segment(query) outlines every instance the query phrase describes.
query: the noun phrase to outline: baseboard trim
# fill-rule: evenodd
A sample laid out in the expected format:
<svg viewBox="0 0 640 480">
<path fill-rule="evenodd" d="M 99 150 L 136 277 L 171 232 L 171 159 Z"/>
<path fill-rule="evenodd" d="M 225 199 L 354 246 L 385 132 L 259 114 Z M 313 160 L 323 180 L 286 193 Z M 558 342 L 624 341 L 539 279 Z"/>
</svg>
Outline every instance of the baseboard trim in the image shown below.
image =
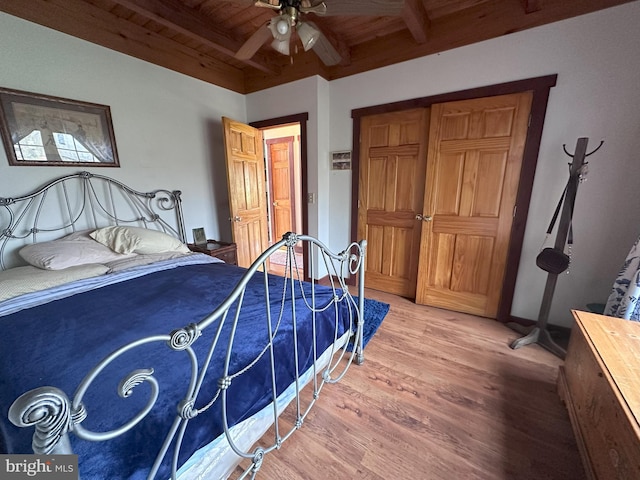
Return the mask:
<svg viewBox="0 0 640 480">
<path fill-rule="evenodd" d="M 534 320 L 521 317 L 514 316 L 510 316 L 509 321 L 522 325 L 526 327 L 532 326 L 538 323 Z M 551 332 L 556 332 L 564 334 L 569 335 L 571 331 L 571 328 L 558 325 L 551 324 L 547 324 L 547 329 Z"/>
</svg>

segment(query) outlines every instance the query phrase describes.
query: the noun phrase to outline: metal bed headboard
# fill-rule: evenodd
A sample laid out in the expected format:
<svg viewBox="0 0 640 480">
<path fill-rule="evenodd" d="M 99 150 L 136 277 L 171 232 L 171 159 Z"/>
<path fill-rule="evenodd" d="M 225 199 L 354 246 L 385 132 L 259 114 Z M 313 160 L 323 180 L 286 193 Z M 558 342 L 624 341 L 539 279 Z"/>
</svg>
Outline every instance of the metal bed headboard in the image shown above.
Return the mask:
<svg viewBox="0 0 640 480">
<path fill-rule="evenodd" d="M 26 244 L 55 239 L 80 230 L 116 225 L 138 226 L 161 231 L 173 235 L 186 244 L 186 237 L 180 191 L 160 189 L 149 192 L 136 191 L 116 179 L 83 171 L 54 179 L 35 191 L 19 197 L 0 197 L 0 269 L 4 270 L 18 259 L 17 251 Z"/>
</svg>

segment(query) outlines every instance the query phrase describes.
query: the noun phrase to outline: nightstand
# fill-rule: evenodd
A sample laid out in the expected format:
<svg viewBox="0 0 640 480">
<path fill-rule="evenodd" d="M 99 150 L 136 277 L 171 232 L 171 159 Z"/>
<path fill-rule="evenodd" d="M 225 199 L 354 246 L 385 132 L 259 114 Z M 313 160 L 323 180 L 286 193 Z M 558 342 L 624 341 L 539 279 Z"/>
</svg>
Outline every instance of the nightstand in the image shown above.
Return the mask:
<svg viewBox="0 0 640 480">
<path fill-rule="evenodd" d="M 207 240 L 207 244 L 198 245 L 192 244 L 188 244 L 188 248 L 192 251 L 206 254 L 219 259 L 228 264 L 237 265 L 237 249 L 235 243 L 229 243 L 213 240 Z"/>
</svg>

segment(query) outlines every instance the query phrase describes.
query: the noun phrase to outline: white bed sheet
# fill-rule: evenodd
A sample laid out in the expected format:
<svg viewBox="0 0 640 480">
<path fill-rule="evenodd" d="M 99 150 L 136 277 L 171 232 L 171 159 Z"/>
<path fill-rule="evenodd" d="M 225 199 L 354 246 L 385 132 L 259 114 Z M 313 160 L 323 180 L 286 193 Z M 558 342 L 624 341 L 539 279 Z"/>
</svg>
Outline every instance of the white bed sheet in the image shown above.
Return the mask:
<svg viewBox="0 0 640 480">
<path fill-rule="evenodd" d="M 178 267 L 184 265 L 215 263 L 221 263 L 222 260 L 200 253 L 192 253 L 176 258 L 162 261 L 147 265 L 137 266 L 129 269 L 76 281 L 55 287 L 26 294 L 0 302 L 0 317 L 28 308 L 40 305 L 76 294 L 122 281 L 127 280 L 155 272 Z"/>
</svg>

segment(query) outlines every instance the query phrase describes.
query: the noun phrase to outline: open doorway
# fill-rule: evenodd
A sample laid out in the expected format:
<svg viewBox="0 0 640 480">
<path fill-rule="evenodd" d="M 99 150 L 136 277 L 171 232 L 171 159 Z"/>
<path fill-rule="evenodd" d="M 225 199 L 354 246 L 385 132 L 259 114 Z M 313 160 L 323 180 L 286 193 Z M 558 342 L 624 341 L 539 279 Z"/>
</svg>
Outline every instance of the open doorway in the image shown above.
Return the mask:
<svg viewBox="0 0 640 480">
<path fill-rule="evenodd" d="M 308 233 L 308 219 L 305 199 L 307 195 L 306 169 L 307 163 L 306 138 L 306 123 L 309 115 L 305 113 L 251 123 L 250 125 L 261 130 L 264 144 L 265 168 L 269 237 L 269 245 L 279 241 L 284 233 L 291 231 L 302 234 Z M 307 253 L 296 247 L 295 263 L 303 276 L 307 280 Z M 274 273 L 283 274 L 287 258 L 284 254 L 271 258 L 271 269 Z"/>
<path fill-rule="evenodd" d="M 263 136 L 267 186 L 269 226 L 269 245 L 273 244 L 280 240 L 285 233 L 290 232 L 301 233 L 302 219 L 302 196 L 300 166 L 300 123 L 291 124 L 262 129 Z M 286 250 L 271 256 L 271 270 L 275 273 L 283 274 L 286 264 Z M 303 268 L 302 250 L 296 247 L 295 252 L 294 265 Z"/>
</svg>

